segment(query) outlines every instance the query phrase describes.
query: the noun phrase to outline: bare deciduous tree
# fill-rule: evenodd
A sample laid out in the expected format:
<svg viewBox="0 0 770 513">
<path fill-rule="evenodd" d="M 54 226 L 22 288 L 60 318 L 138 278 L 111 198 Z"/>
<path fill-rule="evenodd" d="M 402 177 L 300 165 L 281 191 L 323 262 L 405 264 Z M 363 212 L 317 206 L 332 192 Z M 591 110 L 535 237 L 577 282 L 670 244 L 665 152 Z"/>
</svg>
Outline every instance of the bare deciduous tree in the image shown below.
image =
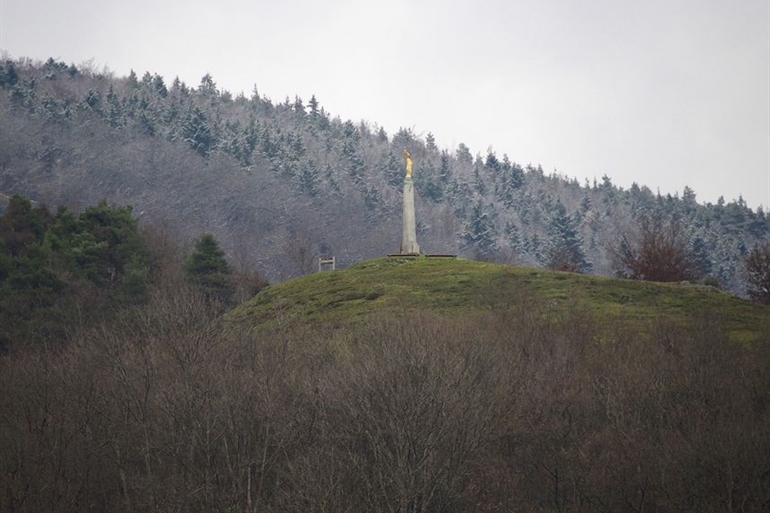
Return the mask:
<svg viewBox="0 0 770 513">
<path fill-rule="evenodd" d="M 635 233 L 622 235 L 619 243 L 611 250 L 614 255 L 618 272 L 621 276 L 633 279 L 668 282 L 693 280 L 699 278 L 698 267 L 692 258 L 689 242 L 682 220 L 675 215 L 667 217 L 653 213 L 644 213 L 639 215 Z"/>
</svg>

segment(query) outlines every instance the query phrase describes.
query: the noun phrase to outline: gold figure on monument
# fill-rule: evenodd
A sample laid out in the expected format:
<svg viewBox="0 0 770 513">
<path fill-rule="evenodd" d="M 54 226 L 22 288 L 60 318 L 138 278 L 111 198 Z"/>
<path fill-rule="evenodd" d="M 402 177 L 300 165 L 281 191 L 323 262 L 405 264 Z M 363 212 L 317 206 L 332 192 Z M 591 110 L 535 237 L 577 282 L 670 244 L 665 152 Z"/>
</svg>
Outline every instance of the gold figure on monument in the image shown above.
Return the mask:
<svg viewBox="0 0 770 513">
<path fill-rule="evenodd" d="M 413 164 L 411 156 L 407 148 L 404 148 L 404 156 L 406 163 L 406 178 L 411 178 L 412 174 Z"/>
</svg>

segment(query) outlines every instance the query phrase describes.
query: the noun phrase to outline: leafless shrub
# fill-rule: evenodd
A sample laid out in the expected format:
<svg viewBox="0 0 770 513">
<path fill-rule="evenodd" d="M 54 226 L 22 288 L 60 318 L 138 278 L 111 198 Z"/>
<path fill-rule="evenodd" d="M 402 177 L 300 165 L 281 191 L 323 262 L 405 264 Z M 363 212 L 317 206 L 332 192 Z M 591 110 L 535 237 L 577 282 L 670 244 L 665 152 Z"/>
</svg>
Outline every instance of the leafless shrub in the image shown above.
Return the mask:
<svg viewBox="0 0 770 513">
<path fill-rule="evenodd" d="M 384 319 L 362 335 L 345 365 L 335 384 L 341 391 L 341 406 L 345 422 L 342 426 L 350 462 L 361 477 L 366 508 L 371 511 L 389 511 L 400 512 L 444 510 L 463 495 L 474 461 L 482 447 L 495 436 L 499 421 L 505 413 L 507 390 L 502 362 L 494 358 L 494 352 L 476 344 L 477 334 L 475 327 L 461 329 L 427 317 L 399 321 Z"/>
<path fill-rule="evenodd" d="M 692 257 L 683 221 L 675 215 L 668 217 L 653 213 L 641 213 L 638 218 L 636 233 L 622 235 L 619 243 L 610 249 L 614 256 L 616 269 L 621 276 L 633 279 L 667 282 L 692 280 L 700 278 L 698 268 Z"/>
<path fill-rule="evenodd" d="M 147 307 L 80 334 L 70 345 L 57 351 L 17 352 L 0 359 L 0 510 L 12 512 L 61 511 L 372 511 L 421 512 L 507 511 L 574 512 L 640 511 L 763 512 L 770 500 L 770 400 L 769 396 L 770 334 L 746 348 L 728 341 L 718 312 L 708 312 L 686 324 L 657 319 L 648 325 L 605 326 L 567 300 L 557 304 L 537 302 L 514 292 L 491 300 L 489 313 L 451 319 L 415 312 L 380 317 L 358 327 L 335 331 L 250 331 L 224 322 L 192 290 L 158 291 Z"/>
</svg>

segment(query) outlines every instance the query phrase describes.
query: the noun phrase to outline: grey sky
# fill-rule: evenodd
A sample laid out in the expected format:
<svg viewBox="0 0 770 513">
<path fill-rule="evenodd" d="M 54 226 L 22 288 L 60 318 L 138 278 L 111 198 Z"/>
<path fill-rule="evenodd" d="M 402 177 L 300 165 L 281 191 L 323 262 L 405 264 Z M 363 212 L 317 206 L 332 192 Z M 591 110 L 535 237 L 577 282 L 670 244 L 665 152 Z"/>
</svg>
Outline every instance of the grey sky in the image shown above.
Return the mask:
<svg viewBox="0 0 770 513">
<path fill-rule="evenodd" d="M 633 181 L 664 193 L 681 193 L 686 184 L 695 190 L 699 201 L 715 202 L 721 194 L 728 201 L 742 195 L 751 207 L 770 207 L 770 3 L 766 0 L 512 0 L 390 0 L 386 2 L 286 0 L 274 2 L 233 0 L 136 0 L 127 3 L 98 0 L 0 0 L 0 48 L 14 57 L 53 58 L 78 64 L 89 60 L 122 76 L 130 71 L 159 73 L 170 82 L 176 76 L 196 87 L 205 73 L 211 73 L 220 88 L 249 95 L 256 84 L 260 93 L 278 101 L 298 95 L 307 101 L 313 93 L 329 112 L 340 117 L 379 123 L 392 135 L 402 125 L 421 135 L 433 132 L 440 147 L 454 149 L 461 142 L 485 156 L 488 146 L 522 164 L 532 163 L 582 181 L 608 175 L 617 186 L 628 187 Z"/>
</svg>

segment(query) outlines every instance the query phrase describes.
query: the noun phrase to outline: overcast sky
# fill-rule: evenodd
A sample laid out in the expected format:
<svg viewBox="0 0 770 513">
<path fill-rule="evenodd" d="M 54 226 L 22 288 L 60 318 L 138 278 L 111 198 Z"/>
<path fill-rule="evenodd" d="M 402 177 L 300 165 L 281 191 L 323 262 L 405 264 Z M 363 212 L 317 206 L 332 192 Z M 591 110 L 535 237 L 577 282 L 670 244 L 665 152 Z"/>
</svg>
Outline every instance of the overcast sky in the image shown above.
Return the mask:
<svg viewBox="0 0 770 513">
<path fill-rule="evenodd" d="M 208 71 L 221 89 L 250 94 L 256 84 L 260 93 L 278 102 L 297 95 L 307 101 L 313 93 L 332 116 L 380 124 L 392 135 L 400 127 L 412 128 L 418 136 L 433 132 L 440 147 L 454 150 L 461 142 L 485 156 L 488 146 L 522 164 L 541 164 L 545 169 L 584 181 L 608 175 L 616 185 L 626 188 L 634 182 L 665 194 L 679 192 L 687 185 L 694 189 L 700 202 L 715 202 L 721 194 L 729 201 L 742 195 L 751 208 L 770 207 L 770 2 L 766 0 L 391 0 L 378 2 L 346 0 L 134 0 L 126 3 L 107 0 L 0 0 L 0 48 L 13 58 L 54 59 L 77 64 L 89 61 L 122 77 L 130 71 L 158 73 L 169 82 L 176 76 L 194 87 Z"/>
</svg>

